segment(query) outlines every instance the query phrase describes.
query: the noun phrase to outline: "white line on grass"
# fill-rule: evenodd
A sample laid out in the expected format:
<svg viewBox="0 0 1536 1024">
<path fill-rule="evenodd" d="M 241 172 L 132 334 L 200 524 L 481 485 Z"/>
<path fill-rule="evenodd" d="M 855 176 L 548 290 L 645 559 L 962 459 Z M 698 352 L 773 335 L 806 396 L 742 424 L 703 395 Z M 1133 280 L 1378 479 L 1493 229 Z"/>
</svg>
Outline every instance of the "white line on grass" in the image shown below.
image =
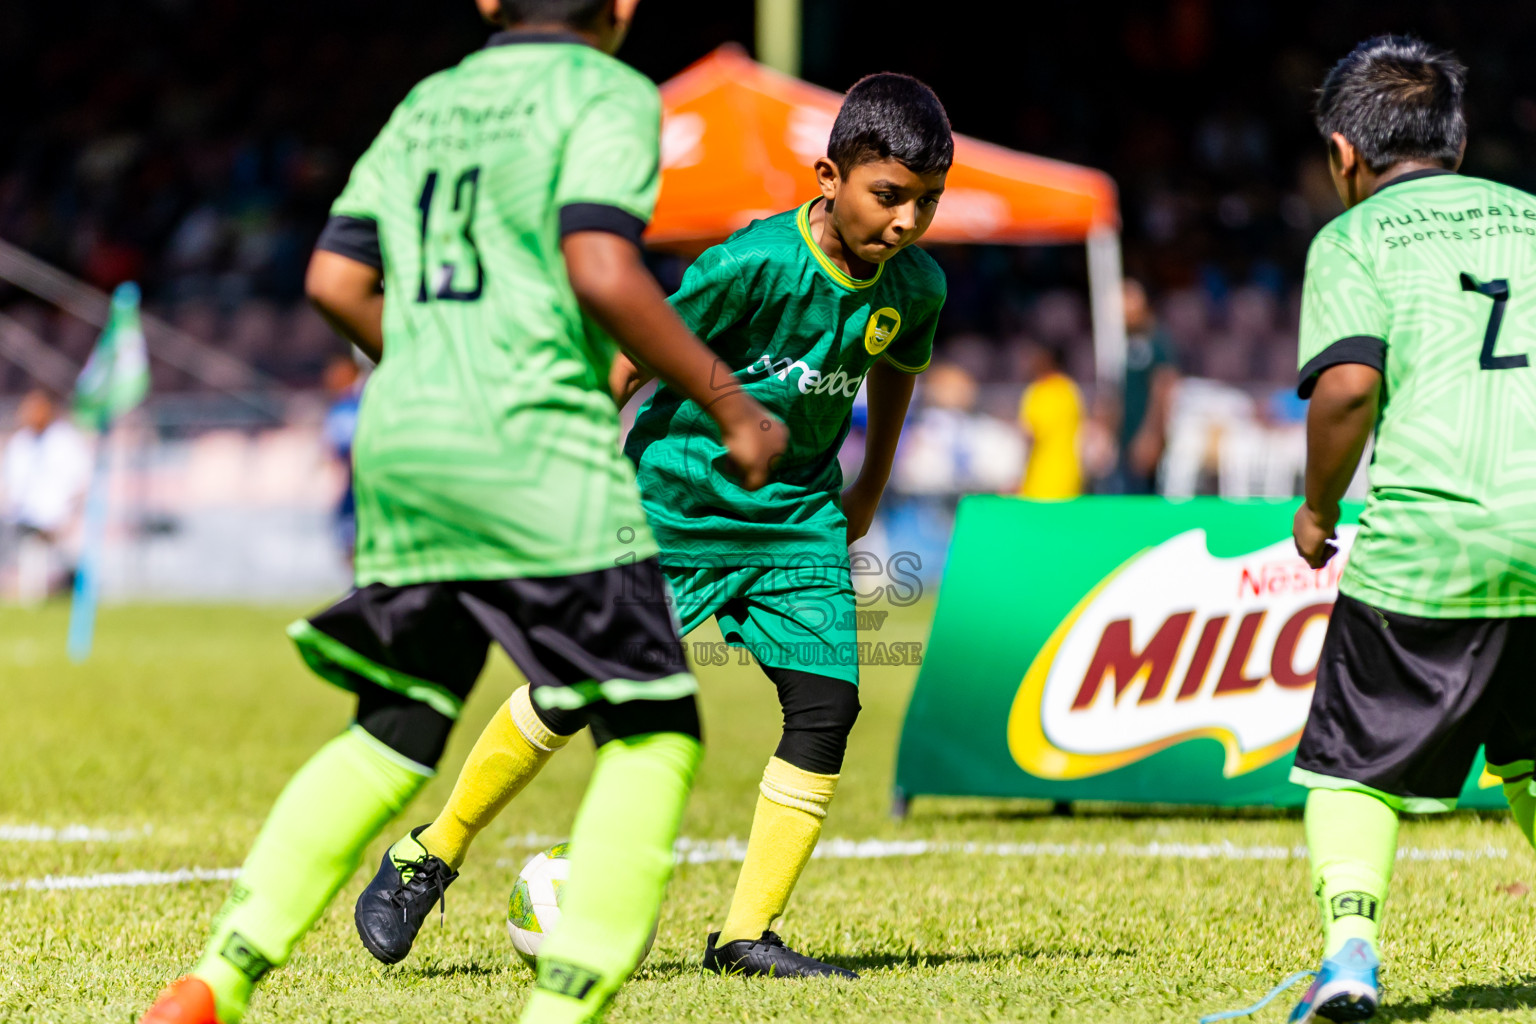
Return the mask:
<svg viewBox="0 0 1536 1024">
<path fill-rule="evenodd" d="M 1305 846 L 1241 846 L 1227 841 L 1203 844 L 1153 842 L 1148 844 L 959 843 L 924 840 L 830 839 L 820 842 L 813 855 L 816 859 L 861 860 L 948 854 L 1026 858 L 1124 858 L 1190 860 L 1302 860 L 1308 855 Z M 166 872 L 145 871 L 77 876 L 49 876 L 0 882 L 0 892 L 68 890 L 171 885 L 199 881 L 228 881 L 238 876 L 239 868 L 192 868 Z M 673 847 L 676 862 L 691 864 L 744 861 L 748 844 L 733 836 L 726 839 L 703 840 L 680 838 Z M 1468 848 L 1399 847 L 1396 858 L 1407 861 L 1454 861 L 1503 860 L 1511 854 L 1507 848 L 1488 845 Z M 559 837 L 528 835 L 508 841 L 508 847 L 538 849 L 562 841 Z M 496 862 L 498 867 L 521 867 L 521 861 L 503 857 Z"/>
<path fill-rule="evenodd" d="M 217 869 L 189 868 L 170 872 L 138 871 L 80 876 L 49 876 L 0 883 L 0 891 L 30 890 L 35 891 L 66 890 L 169 885 L 197 881 L 233 880 L 239 874 L 239 868 L 223 868 Z"/>
<path fill-rule="evenodd" d="M 59 828 L 34 824 L 0 824 L 0 841 L 27 842 L 113 842 L 141 838 L 153 832 L 151 826 L 145 824 L 142 828 L 116 831 L 77 824 Z"/>
<path fill-rule="evenodd" d="M 1029 858 L 1126 858 L 1188 860 L 1302 860 L 1307 858 L 1306 846 L 1243 846 L 1227 841 L 1203 844 L 1153 842 L 1148 844 L 1110 843 L 987 843 L 923 840 L 831 839 L 821 840 L 813 854 L 813 858 L 863 860 L 945 854 Z M 677 863 L 739 862 L 745 859 L 747 842 L 732 836 L 725 839 L 701 840 L 680 838 L 673 847 Z M 1505 860 L 1511 853 L 1505 848 L 1489 845 L 1469 848 L 1399 847 L 1397 859 L 1407 861 Z M 508 845 L 524 848 L 540 848 L 563 840 L 557 837 L 530 835 L 510 841 Z M 505 859 L 497 862 L 502 866 L 518 866 L 517 862 Z"/>
</svg>

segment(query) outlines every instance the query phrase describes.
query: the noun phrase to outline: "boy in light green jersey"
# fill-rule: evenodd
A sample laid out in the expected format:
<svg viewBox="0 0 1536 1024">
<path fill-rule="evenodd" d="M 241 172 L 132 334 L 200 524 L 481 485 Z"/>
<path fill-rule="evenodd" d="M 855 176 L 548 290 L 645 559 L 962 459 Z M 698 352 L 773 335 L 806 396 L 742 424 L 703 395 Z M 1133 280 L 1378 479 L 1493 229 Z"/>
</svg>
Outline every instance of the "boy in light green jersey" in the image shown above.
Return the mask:
<svg viewBox="0 0 1536 1024">
<path fill-rule="evenodd" d="M 1308 252 L 1299 355 L 1301 396 L 1310 398 L 1305 501 L 1295 516 L 1296 549 L 1316 569 L 1330 560 L 1340 501 L 1374 430 L 1368 497 L 1324 642 L 1311 712 L 1298 747 L 1292 780 L 1310 788 L 1305 817 L 1313 881 L 1325 928 L 1324 963 L 1290 1020 L 1365 1020 L 1379 1003 L 1377 938 L 1395 856 L 1398 814 L 1452 809 L 1481 746 L 1504 787 L 1523 835 L 1533 841 L 1536 712 L 1529 681 L 1536 645 L 1536 367 L 1536 198 L 1510 187 L 1456 174 L 1467 139 L 1461 101 L 1465 71 L 1453 56 L 1409 37 L 1379 37 L 1362 44 L 1332 68 L 1319 93 L 1317 121 L 1329 148 L 1331 175 L 1348 210 L 1321 230 Z"/>
<path fill-rule="evenodd" d="M 704 403 L 745 488 L 760 486 L 785 442 L 784 430 L 677 318 L 644 266 L 638 243 L 659 187 L 660 100 L 654 85 L 613 58 L 637 0 L 478 0 L 482 12 L 510 27 L 461 63 L 416 85 L 354 168 L 311 261 L 307 291 L 325 316 L 381 363 L 363 395 L 354 447 L 358 524 L 355 591 L 288 632 L 317 674 L 358 695 L 356 721 L 301 768 L 273 806 L 193 972 L 161 995 L 144 1024 L 236 1024 L 259 978 L 285 962 L 376 837 L 429 778 L 493 642 L 502 645 L 530 682 L 517 709 L 527 722 L 554 708 L 575 728 L 591 725 L 598 761 L 576 820 L 562 931 L 543 948 L 537 985 L 521 1016 L 534 1024 L 574 1024 L 597 1019 L 645 948 L 672 865 L 672 846 L 701 749 L 694 680 L 684 659 L 630 465 L 618 451 L 619 423 L 607 382 L 617 339 L 676 388 Z M 395 918 L 421 888 L 440 891 L 453 877 L 440 861 L 386 857 L 381 872 L 394 899 L 369 899 L 357 915 Z"/>
<path fill-rule="evenodd" d="M 871 75 L 849 90 L 816 173 L 822 196 L 796 209 L 753 223 L 703 254 L 689 269 L 671 304 L 751 394 L 789 426 L 789 446 L 766 486 L 750 492 L 721 468 L 719 435 L 698 399 L 664 384 L 640 411 L 624 450 L 636 464 L 645 511 L 661 550 L 661 561 L 685 634 L 713 615 L 728 642 L 750 648 L 778 690 L 784 714 L 784 734 L 762 777 L 754 824 L 735 894 L 720 930 L 705 939 L 704 967 L 722 974 L 855 977 L 853 972 L 792 950 L 771 931 L 814 848 L 837 784 L 848 735 L 858 713 L 858 647 L 848 545 L 866 533 L 890 471 L 916 373 L 927 367 L 946 286 L 941 270 L 913 244 L 932 222 L 954 149 L 947 116 L 930 89 L 906 75 Z M 547 713 L 535 729 L 508 727 L 513 714 L 496 716 L 470 757 L 444 812 L 412 840 L 456 868 L 473 838 L 573 729 Z M 859 478 L 845 489 L 836 454 L 848 431 L 854 397 L 867 381 L 870 428 Z M 365 945 L 407 949 L 429 904 L 413 907 L 411 921 L 369 923 Z M 615 398 L 622 406 L 651 374 L 621 356 L 613 370 Z"/>
</svg>

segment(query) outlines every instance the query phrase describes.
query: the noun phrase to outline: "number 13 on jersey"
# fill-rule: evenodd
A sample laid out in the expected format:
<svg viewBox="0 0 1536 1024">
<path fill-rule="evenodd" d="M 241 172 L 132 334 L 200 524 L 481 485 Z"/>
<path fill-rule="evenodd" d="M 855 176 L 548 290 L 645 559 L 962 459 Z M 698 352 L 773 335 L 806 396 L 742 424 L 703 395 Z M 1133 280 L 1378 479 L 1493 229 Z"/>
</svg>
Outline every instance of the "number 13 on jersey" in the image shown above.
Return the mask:
<svg viewBox="0 0 1536 1024">
<path fill-rule="evenodd" d="M 481 168 L 475 165 L 458 174 L 449 195 L 437 197 L 440 174 L 436 169 L 426 175 L 417 203 L 420 216 L 419 277 L 416 302 L 443 301 L 473 302 L 480 299 L 484 289 L 484 269 L 473 235 L 473 224 L 478 197 Z"/>
</svg>

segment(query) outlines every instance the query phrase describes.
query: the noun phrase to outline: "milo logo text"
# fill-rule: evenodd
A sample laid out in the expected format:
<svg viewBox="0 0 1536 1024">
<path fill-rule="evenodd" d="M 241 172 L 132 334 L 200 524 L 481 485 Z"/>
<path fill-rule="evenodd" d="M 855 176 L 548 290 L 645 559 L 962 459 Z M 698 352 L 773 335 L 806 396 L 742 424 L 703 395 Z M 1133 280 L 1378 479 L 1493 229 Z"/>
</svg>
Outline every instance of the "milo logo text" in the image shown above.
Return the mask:
<svg viewBox="0 0 1536 1024">
<path fill-rule="evenodd" d="M 1186 532 L 1137 555 L 1085 595 L 1053 632 L 1026 672 L 1010 716 L 1009 746 L 1018 764 L 1037 778 L 1082 779 L 1118 768 L 1175 744 L 1197 738 L 1215 739 L 1225 748 L 1225 775 L 1249 773 L 1292 750 L 1308 712 L 1321 646 L 1355 527 L 1339 530 L 1340 554 L 1324 570 L 1312 570 L 1295 555 L 1289 538 L 1245 555 L 1211 555 L 1203 529 Z"/>
</svg>

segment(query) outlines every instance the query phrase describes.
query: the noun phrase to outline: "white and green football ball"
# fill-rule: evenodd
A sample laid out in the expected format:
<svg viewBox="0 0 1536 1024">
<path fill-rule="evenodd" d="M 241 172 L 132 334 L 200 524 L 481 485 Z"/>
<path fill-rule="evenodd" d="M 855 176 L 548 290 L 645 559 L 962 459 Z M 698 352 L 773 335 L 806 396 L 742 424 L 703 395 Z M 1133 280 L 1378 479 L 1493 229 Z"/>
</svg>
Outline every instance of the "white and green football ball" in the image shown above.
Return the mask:
<svg viewBox="0 0 1536 1024">
<path fill-rule="evenodd" d="M 546 937 L 559 924 L 562 889 L 569 876 L 569 843 L 561 843 L 533 855 L 523 866 L 510 895 L 507 926 L 514 947 L 525 962 L 535 970 L 539 952 Z M 653 927 L 641 957 L 642 962 L 650 951 L 655 941 L 657 929 Z"/>
</svg>

